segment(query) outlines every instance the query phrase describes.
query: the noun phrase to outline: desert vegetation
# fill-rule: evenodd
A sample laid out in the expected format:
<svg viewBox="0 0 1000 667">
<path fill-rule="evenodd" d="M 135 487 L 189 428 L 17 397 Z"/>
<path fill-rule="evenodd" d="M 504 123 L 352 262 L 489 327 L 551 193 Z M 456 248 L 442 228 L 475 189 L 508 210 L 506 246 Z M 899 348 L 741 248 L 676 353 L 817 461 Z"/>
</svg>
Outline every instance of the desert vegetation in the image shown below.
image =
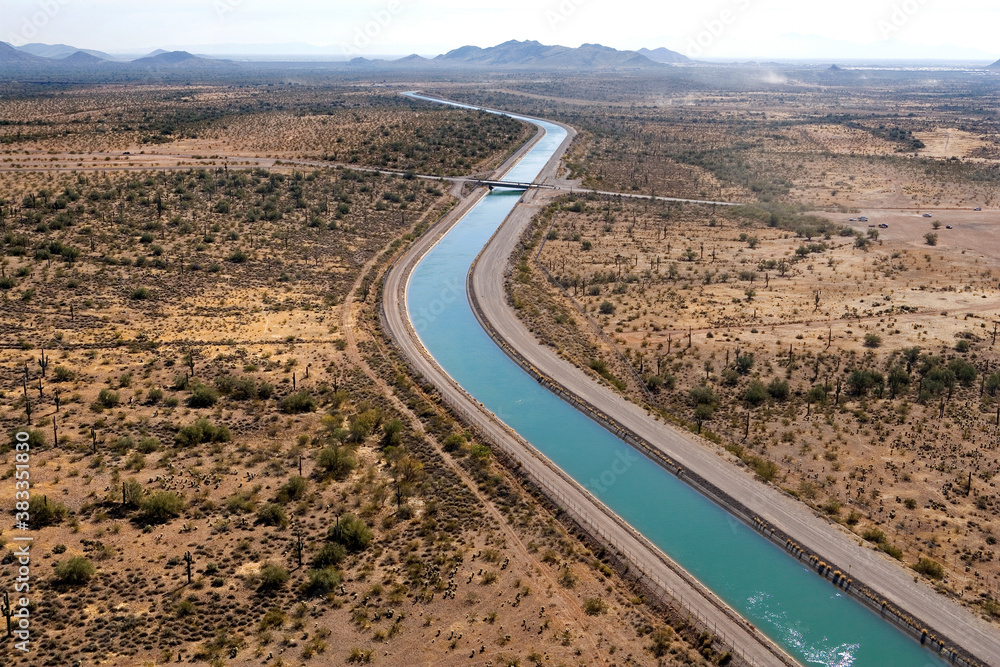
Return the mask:
<svg viewBox="0 0 1000 667">
<path fill-rule="evenodd" d="M 860 113 L 861 102 L 893 94 L 891 84 L 850 87 L 858 103 L 847 112 L 833 108 L 818 93 L 801 93 L 798 106 L 777 104 L 770 93 L 686 94 L 699 104 L 681 107 L 606 93 L 602 112 L 555 85 L 547 94 L 510 89 L 488 93 L 496 104 L 522 102 L 574 120 L 587 129 L 566 161 L 570 175 L 599 190 L 734 201 L 735 207 L 580 194 L 543 201 L 515 262 L 508 289 L 513 307 L 536 334 L 613 391 L 620 391 L 741 461 L 763 481 L 786 491 L 948 594 L 996 621 L 999 595 L 995 521 L 998 425 L 996 328 L 998 248 L 982 241 L 991 219 L 973 208 L 996 206 L 991 186 L 999 166 L 982 156 L 997 132 L 990 117 L 973 114 L 976 138 L 952 120 L 951 106 L 919 107 L 904 86 L 897 88 L 898 113 Z M 951 103 L 968 109 L 960 90 Z"/>
<path fill-rule="evenodd" d="M 238 165 L 208 158 L 166 170 L 125 170 L 119 155 L 103 170 L 72 169 L 75 151 L 178 149 L 172 142 L 228 137 L 264 154 L 276 126 L 290 132 L 299 112 L 267 111 L 288 98 L 263 94 L 251 109 L 220 102 L 219 113 L 183 111 L 194 98 L 154 88 L 131 91 L 93 89 L 7 101 L 3 117 L 81 119 L 69 134 L 14 139 L 5 146 L 70 156 L 57 171 L 34 171 L 29 162 L 3 175 L 0 352 L 1 483 L 14 484 L 14 433 L 26 429 L 32 449 L 32 652 L 26 656 L 3 643 L 4 664 L 53 666 L 95 661 L 110 665 L 207 664 L 393 664 L 418 653 L 437 664 L 467 664 L 472 658 L 496 664 L 643 664 L 656 654 L 663 664 L 707 664 L 728 659 L 717 639 L 647 600 L 643 589 L 613 571 L 607 554 L 593 548 L 444 410 L 431 389 L 413 381 L 380 335 L 376 308 L 382 270 L 454 202 L 439 182 L 335 166 L 340 161 L 382 165 L 440 173 L 481 169 L 499 162 L 527 136 L 518 123 L 461 117 L 350 96 L 373 127 L 351 131 L 353 110 L 330 116 L 329 146 L 303 139 L 317 165 Z M 149 114 L 149 126 L 126 127 L 75 115 L 113 102 L 127 114 Z M 0 530 L 0 585 L 10 591 L 16 571 L 11 529 Z M 385 139 L 381 124 L 401 123 L 402 146 Z M 13 509 L 13 493 L 1 501 L 5 512 Z"/>
<path fill-rule="evenodd" d="M 0 102 L 0 171 L 11 172 L 34 169 L 136 169 L 162 167 L 272 166 L 279 159 L 375 167 L 437 175 L 460 175 L 491 170 L 531 133 L 530 127 L 507 117 L 448 109 L 409 101 L 394 91 L 375 94 L 327 84 L 313 87 L 276 85 L 235 87 L 227 85 L 177 86 L 159 85 L 114 85 L 74 88 L 53 94 L 15 95 Z M 30 177 L 22 175 L 3 181 L 8 188 L 25 185 Z"/>
</svg>

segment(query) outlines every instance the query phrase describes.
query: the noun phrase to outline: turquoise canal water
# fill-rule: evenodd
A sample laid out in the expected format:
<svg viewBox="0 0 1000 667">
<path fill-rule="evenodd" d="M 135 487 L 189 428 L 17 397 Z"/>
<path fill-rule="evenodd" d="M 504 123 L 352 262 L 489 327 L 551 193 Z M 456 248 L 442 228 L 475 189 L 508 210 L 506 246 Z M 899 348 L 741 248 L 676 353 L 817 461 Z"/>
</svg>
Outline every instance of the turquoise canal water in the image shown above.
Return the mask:
<svg viewBox="0 0 1000 667">
<path fill-rule="evenodd" d="M 411 274 L 406 304 L 420 340 L 442 367 L 473 396 L 518 433 L 803 664 L 844 667 L 937 666 L 945 664 L 914 641 L 741 522 L 543 387 L 508 358 L 483 331 L 468 302 L 465 286 L 471 263 L 518 201 L 521 193 L 496 191 L 487 196 L 426 255 Z M 545 137 L 504 178 L 510 181 L 531 182 L 566 136 L 562 127 L 533 120 L 547 131 Z"/>
</svg>

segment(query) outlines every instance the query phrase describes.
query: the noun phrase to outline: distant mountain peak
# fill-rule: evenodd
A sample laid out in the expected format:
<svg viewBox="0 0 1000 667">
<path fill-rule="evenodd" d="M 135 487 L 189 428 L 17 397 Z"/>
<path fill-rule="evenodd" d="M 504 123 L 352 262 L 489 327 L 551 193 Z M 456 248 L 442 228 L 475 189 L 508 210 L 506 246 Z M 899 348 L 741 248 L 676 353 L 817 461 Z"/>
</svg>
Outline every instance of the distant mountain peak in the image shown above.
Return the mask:
<svg viewBox="0 0 1000 667">
<path fill-rule="evenodd" d="M 131 61 L 135 64 L 157 66 L 196 65 L 201 65 L 212 63 L 223 62 L 200 57 L 185 51 L 162 51 L 154 56 L 148 56 Z"/>
<path fill-rule="evenodd" d="M 652 50 L 645 48 L 640 49 L 636 52 L 655 62 L 670 64 L 676 64 L 692 62 L 690 58 L 682 54 L 664 47 L 660 47 Z"/>
<path fill-rule="evenodd" d="M 0 42 L 0 64 L 12 64 L 16 63 L 23 64 L 38 64 L 48 62 L 47 59 L 20 50 L 5 42 Z"/>
<path fill-rule="evenodd" d="M 77 50 L 75 53 L 58 59 L 59 62 L 67 64 L 84 65 L 90 65 L 108 62 L 104 59 L 82 50 Z"/>
<path fill-rule="evenodd" d="M 436 57 L 435 61 L 444 64 L 501 68 L 511 67 L 577 69 L 658 68 L 660 64 L 635 51 L 621 51 L 598 44 L 584 44 L 577 48 L 544 45 L 534 40 L 510 40 L 492 47 L 463 46 Z"/>
<path fill-rule="evenodd" d="M 1000 70 L 1000 60 L 998 60 L 987 67 L 990 69 L 995 69 Z"/>
<path fill-rule="evenodd" d="M 112 56 L 103 52 L 90 49 L 81 49 L 70 45 L 60 44 L 28 43 L 15 48 L 19 51 L 40 57 L 58 60 L 62 60 L 79 52 L 91 55 L 101 60 L 117 60 Z"/>
</svg>

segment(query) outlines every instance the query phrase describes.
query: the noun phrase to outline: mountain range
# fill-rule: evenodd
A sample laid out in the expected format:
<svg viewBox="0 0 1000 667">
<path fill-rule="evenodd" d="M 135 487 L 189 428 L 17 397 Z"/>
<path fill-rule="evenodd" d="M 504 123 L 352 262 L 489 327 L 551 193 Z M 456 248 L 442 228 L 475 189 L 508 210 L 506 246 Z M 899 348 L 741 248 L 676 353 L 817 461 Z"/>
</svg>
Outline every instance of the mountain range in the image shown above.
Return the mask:
<svg viewBox="0 0 1000 667">
<path fill-rule="evenodd" d="M 186 51 L 168 51 L 158 50 L 147 56 L 131 61 L 131 64 L 136 65 L 162 67 L 217 67 L 226 65 L 232 61 L 210 59 L 197 56 Z"/>
<path fill-rule="evenodd" d="M 62 44 L 50 45 L 38 43 L 15 47 L 5 42 L 0 42 L 0 65 L 8 65 L 39 68 L 83 67 L 103 66 L 120 69 L 138 65 L 145 68 L 219 68 L 231 63 L 230 61 L 200 57 L 185 51 L 166 51 L 159 49 L 146 56 L 129 61 L 125 61 L 100 51 L 81 49 Z"/>
<path fill-rule="evenodd" d="M 677 52 L 662 47 L 651 50 L 643 47 L 636 52 L 655 62 L 670 64 L 680 64 L 693 62 L 686 56 Z"/>
<path fill-rule="evenodd" d="M 655 69 L 664 67 L 665 63 L 676 64 L 690 62 L 685 56 L 661 47 L 654 50 L 624 51 L 596 44 L 585 44 L 577 48 L 544 45 L 536 41 L 520 41 L 512 40 L 492 47 L 465 46 L 433 58 L 426 58 L 415 54 L 403 58 L 387 60 L 356 58 L 348 63 L 351 67 L 390 68 L 460 68 L 597 70 L 618 69 Z M 231 61 L 202 57 L 185 51 L 166 51 L 159 49 L 145 56 L 127 62 L 100 51 L 80 49 L 67 45 L 28 44 L 18 48 L 0 41 L 0 64 L 15 64 L 23 66 L 57 66 L 136 65 L 144 67 L 177 68 L 237 66 Z"/>
<path fill-rule="evenodd" d="M 466 46 L 453 50 L 434 59 L 441 63 L 498 68 L 552 68 L 567 69 L 572 68 L 595 69 L 624 68 L 629 69 L 656 68 L 663 64 L 635 51 L 621 51 L 597 44 L 584 44 L 577 48 L 544 45 L 536 41 L 520 41 L 512 40 L 493 47 L 485 48 Z"/>
<path fill-rule="evenodd" d="M 0 64 L 41 64 L 45 63 L 47 59 L 19 50 L 5 42 L 0 42 Z"/>
<path fill-rule="evenodd" d="M 59 44 L 51 45 L 39 43 L 30 43 L 15 48 L 19 51 L 40 57 L 61 60 L 80 52 L 91 55 L 101 60 L 115 61 L 121 59 L 103 52 L 89 49 L 79 49 L 75 47 L 63 44 Z"/>
<path fill-rule="evenodd" d="M 511 40 L 492 47 L 464 46 L 432 58 L 424 57 L 416 54 L 396 59 L 358 57 L 346 63 L 329 61 L 329 66 L 385 70 L 402 69 L 414 70 L 463 69 L 527 70 L 531 69 L 571 71 L 632 70 L 663 71 L 672 66 L 690 64 L 694 62 L 680 53 L 661 47 L 653 49 L 620 50 L 598 44 L 584 44 L 577 48 L 526 41 Z M 169 51 L 158 49 L 144 56 L 126 58 L 91 49 L 81 49 L 65 44 L 52 45 L 37 43 L 16 47 L 0 41 L 0 65 L 12 70 L 32 71 L 67 68 L 127 73 L 134 66 L 161 71 L 206 70 L 223 71 L 227 68 L 253 67 L 249 63 L 194 54 L 184 50 Z M 254 61 L 260 65 L 268 62 L 263 55 Z M 1000 60 L 988 68 L 1000 71 Z"/>
</svg>

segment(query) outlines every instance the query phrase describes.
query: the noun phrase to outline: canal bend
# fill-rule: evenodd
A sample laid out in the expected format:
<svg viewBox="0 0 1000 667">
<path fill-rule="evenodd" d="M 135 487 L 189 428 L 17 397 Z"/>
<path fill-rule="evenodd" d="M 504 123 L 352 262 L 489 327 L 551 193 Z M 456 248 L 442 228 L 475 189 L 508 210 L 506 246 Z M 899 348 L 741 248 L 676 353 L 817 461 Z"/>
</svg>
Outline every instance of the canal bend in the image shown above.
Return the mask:
<svg viewBox="0 0 1000 667">
<path fill-rule="evenodd" d="M 498 189 L 483 198 L 418 260 L 405 286 L 405 302 L 413 329 L 427 352 L 455 382 L 514 431 L 802 664 L 842 667 L 938 666 L 946 664 L 905 634 L 727 512 L 543 386 L 507 356 L 484 331 L 471 308 L 464 285 L 475 258 L 519 202 L 521 193 Z M 545 133 L 502 178 L 507 181 L 532 182 L 566 138 L 566 129 L 548 121 L 507 114 L 540 127 Z M 410 97 L 473 110 L 477 108 L 409 94 Z"/>
</svg>

